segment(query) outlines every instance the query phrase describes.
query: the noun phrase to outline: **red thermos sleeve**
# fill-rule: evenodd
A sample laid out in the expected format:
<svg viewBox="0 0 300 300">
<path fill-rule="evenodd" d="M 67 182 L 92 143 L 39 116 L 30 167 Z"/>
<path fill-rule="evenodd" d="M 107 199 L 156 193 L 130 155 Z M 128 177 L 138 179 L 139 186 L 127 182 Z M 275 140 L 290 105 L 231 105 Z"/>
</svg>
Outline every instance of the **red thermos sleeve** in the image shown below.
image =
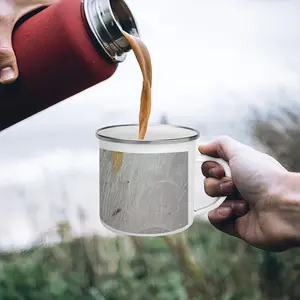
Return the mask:
<svg viewBox="0 0 300 300">
<path fill-rule="evenodd" d="M 0 85 L 0 131 L 65 99 L 109 78 L 116 71 L 117 65 L 110 62 L 95 46 L 85 26 L 81 13 L 81 0 L 63 0 L 43 10 L 22 23 L 15 31 L 13 37 L 13 44 L 16 54 L 20 73 L 17 81 L 10 85 Z"/>
</svg>

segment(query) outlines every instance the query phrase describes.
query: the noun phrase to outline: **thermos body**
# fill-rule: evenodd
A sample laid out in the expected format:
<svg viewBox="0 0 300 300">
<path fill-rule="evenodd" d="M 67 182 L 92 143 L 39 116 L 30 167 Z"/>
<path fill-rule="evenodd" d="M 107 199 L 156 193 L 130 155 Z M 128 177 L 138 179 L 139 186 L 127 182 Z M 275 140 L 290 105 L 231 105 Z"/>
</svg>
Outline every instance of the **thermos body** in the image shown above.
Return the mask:
<svg viewBox="0 0 300 300">
<path fill-rule="evenodd" d="M 16 27 L 13 36 L 13 45 L 16 55 L 19 68 L 19 78 L 11 85 L 0 85 L 0 131 L 57 103 L 111 77 L 117 69 L 117 65 L 124 60 L 130 47 L 122 34 L 122 30 L 134 35 L 139 35 L 135 21 L 128 7 L 123 0 L 61 0 L 28 18 Z"/>
</svg>

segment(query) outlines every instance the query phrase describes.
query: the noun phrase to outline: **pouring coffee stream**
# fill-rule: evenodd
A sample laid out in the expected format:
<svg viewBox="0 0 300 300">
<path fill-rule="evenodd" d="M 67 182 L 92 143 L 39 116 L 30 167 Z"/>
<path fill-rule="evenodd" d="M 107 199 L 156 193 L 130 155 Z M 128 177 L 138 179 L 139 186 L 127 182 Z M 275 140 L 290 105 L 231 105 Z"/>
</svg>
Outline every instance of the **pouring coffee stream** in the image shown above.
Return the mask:
<svg viewBox="0 0 300 300">
<path fill-rule="evenodd" d="M 152 66 L 150 54 L 145 44 L 140 38 L 134 36 L 127 33 L 128 32 L 123 31 L 124 36 L 130 45 L 133 51 L 141 70 L 143 78 L 143 83 L 140 102 L 139 121 L 139 128 L 138 139 L 143 140 L 146 134 L 151 110 L 152 94 L 151 96 L 152 80 Z M 113 167 L 116 172 L 118 171 L 122 164 L 123 153 L 118 152 L 113 152 Z"/>
<path fill-rule="evenodd" d="M 149 116 L 150 118 L 151 106 L 151 99 L 152 77 L 152 69 L 151 58 L 148 50 L 145 44 L 141 40 L 140 38 L 131 35 L 123 31 L 124 36 L 130 45 L 135 55 L 140 67 L 143 77 L 143 85 L 142 89 L 140 106 L 139 121 L 139 132 L 138 139 L 143 140 L 147 131 Z"/>
</svg>

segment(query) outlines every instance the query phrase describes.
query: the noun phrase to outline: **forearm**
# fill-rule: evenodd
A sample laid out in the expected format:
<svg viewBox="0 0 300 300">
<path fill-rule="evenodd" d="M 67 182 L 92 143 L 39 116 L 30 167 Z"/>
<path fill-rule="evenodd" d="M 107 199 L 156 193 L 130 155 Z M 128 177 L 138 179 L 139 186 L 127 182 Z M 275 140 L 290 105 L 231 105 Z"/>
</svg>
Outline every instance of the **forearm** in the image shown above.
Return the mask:
<svg viewBox="0 0 300 300">
<path fill-rule="evenodd" d="M 285 233 L 286 239 L 290 240 L 291 246 L 300 246 L 300 173 L 286 172 L 286 174 L 283 174 L 281 181 L 278 185 L 276 191 L 276 195 L 273 196 L 277 199 L 278 206 L 277 211 L 280 215 L 280 219 L 285 223 Z M 276 226 L 276 224 L 273 225 Z"/>
<path fill-rule="evenodd" d="M 290 172 L 285 172 L 287 173 L 282 176 L 281 183 L 279 184 L 278 195 L 279 196 L 282 203 L 283 203 L 289 207 L 290 207 L 300 212 L 300 173 Z"/>
</svg>

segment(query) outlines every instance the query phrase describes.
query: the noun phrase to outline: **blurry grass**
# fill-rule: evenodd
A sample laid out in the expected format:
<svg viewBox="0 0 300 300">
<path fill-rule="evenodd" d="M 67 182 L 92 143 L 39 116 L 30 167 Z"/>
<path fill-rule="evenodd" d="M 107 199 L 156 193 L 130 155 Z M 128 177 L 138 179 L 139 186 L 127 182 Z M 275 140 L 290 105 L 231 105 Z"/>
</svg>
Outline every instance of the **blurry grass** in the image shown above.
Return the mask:
<svg viewBox="0 0 300 300">
<path fill-rule="evenodd" d="M 235 238 L 223 234 L 214 229 L 210 224 L 196 222 L 185 234 L 188 247 L 201 271 L 203 278 L 195 282 L 189 282 L 184 273 L 185 269 L 180 267 L 180 263 L 169 250 L 163 238 L 139 238 L 140 246 L 137 247 L 130 237 L 120 237 L 113 239 L 96 236 L 74 239 L 70 241 L 50 246 L 38 247 L 18 253 L 2 253 L 0 257 L 0 299 L 92 299 L 104 299 L 108 300 L 121 299 L 144 300 L 153 299 L 163 300 L 174 299 L 182 300 L 189 299 L 213 299 L 228 300 L 243 299 L 247 300 L 270 299 L 263 295 L 265 289 L 269 288 L 277 290 L 278 295 L 274 299 L 300 299 L 298 284 L 299 276 L 300 258 L 298 249 L 279 254 L 271 254 L 254 248 Z M 200 289 L 194 288 L 204 286 L 207 290 L 203 294 Z M 265 281 L 264 276 L 267 271 L 270 283 Z M 190 285 L 195 289 L 191 297 Z M 171 238 L 177 239 L 179 234 Z M 297 297 L 293 298 L 294 292 Z"/>
</svg>

